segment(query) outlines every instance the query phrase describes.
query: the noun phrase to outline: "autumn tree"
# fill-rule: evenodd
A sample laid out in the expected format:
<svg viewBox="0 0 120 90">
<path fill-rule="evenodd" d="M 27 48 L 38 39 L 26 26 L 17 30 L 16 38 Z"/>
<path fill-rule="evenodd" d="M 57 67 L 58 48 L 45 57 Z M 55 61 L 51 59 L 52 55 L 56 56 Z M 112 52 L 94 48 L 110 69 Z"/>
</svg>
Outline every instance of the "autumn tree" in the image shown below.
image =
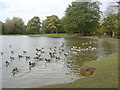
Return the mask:
<svg viewBox="0 0 120 90">
<path fill-rule="evenodd" d="M 31 20 L 29 20 L 27 24 L 26 31 L 28 34 L 36 34 L 40 33 L 41 24 L 40 19 L 38 16 L 34 16 Z"/>
<path fill-rule="evenodd" d="M 58 33 L 60 30 L 61 24 L 60 23 L 60 19 L 57 17 L 59 16 L 53 15 L 49 16 L 47 16 L 47 17 L 43 22 L 42 27 L 42 31 L 46 32 L 47 33 Z"/>
</svg>

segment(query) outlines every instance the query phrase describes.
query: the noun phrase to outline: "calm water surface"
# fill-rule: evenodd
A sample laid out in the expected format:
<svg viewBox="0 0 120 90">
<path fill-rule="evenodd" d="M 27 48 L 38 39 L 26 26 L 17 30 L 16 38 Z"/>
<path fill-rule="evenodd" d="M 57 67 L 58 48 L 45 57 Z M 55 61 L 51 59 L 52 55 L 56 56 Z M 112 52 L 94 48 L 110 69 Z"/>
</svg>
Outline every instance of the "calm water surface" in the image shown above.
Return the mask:
<svg viewBox="0 0 120 90">
<path fill-rule="evenodd" d="M 80 75 L 79 71 L 79 67 L 85 63 L 86 62 L 92 61 L 94 60 L 98 60 L 110 54 L 114 51 L 114 47 L 109 43 L 105 41 L 102 39 L 87 39 L 81 38 L 83 39 L 77 38 L 66 38 L 68 39 L 62 38 L 58 38 L 42 37 L 38 37 L 18 36 L 0 36 L 2 48 L 1 47 L 0 52 L 3 52 L 4 54 L 0 56 L 0 62 L 2 65 L 0 64 L 0 70 L 2 73 L 2 74 L 0 77 L 0 81 L 2 80 L 2 87 L 5 88 L 32 88 L 37 87 L 54 84 L 67 83 L 74 81 L 79 78 L 84 78 Z M 50 58 L 49 53 L 49 48 L 55 49 L 53 48 L 56 47 L 57 54 L 55 55 L 60 57 L 60 60 L 52 59 L 51 62 L 47 63 L 43 60 L 36 63 L 36 66 L 32 68 L 31 72 L 28 67 L 28 63 L 29 61 L 34 62 L 33 56 L 34 57 L 35 56 L 36 48 L 41 48 L 43 47 L 45 52 L 46 53 L 41 56 L 43 59 L 46 58 Z M 24 56 L 28 56 L 29 55 L 31 57 L 30 60 L 26 60 L 25 58 L 18 59 L 18 54 L 20 54 Z M 17 67 L 19 70 L 20 71 L 16 73 L 14 77 L 11 73 L 11 72 L 14 67 Z M 64 51 L 60 54 L 59 52 L 58 54 L 59 49 L 58 46 L 59 48 L 62 44 L 63 42 L 64 44 L 64 48 L 63 46 Z M 6 60 L 10 62 L 10 65 L 7 67 L 5 67 L 5 62 Z M 11 61 L 10 60 L 10 56 L 16 57 L 15 58 L 15 60 Z M 14 54 L 11 54 L 11 50 L 15 51 L 14 52 Z M 27 51 L 26 55 L 25 53 L 24 55 L 23 50 Z M 67 53 L 69 55 L 65 56 L 64 57 L 64 53 Z M 71 47 L 72 49 L 73 50 L 68 53 Z M 11 47 L 8 46 L 12 45 L 11 46 Z"/>
</svg>

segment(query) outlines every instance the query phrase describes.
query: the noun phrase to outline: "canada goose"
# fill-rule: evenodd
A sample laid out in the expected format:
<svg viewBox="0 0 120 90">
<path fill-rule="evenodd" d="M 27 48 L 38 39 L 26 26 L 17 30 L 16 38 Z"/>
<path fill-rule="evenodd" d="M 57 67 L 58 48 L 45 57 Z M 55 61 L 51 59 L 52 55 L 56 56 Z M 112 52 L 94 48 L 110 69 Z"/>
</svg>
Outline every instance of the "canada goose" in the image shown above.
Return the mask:
<svg viewBox="0 0 120 90">
<path fill-rule="evenodd" d="M 45 60 L 43 58 L 39 58 L 40 61 Z"/>
<path fill-rule="evenodd" d="M 10 64 L 7 60 L 5 63 L 6 68 L 9 64 Z"/>
<path fill-rule="evenodd" d="M 60 60 L 60 57 L 56 57 L 56 60 Z"/>
<path fill-rule="evenodd" d="M 15 58 L 14 57 L 10 57 L 11 60 L 15 60 Z"/>
<path fill-rule="evenodd" d="M 3 52 L 0 52 L 1 55 L 3 55 Z"/>
<path fill-rule="evenodd" d="M 30 56 L 26 56 L 26 59 L 30 59 Z"/>
<path fill-rule="evenodd" d="M 64 53 L 64 56 L 67 56 L 68 54 L 69 53 Z"/>
<path fill-rule="evenodd" d="M 20 58 L 24 57 L 22 55 L 18 55 L 19 59 Z"/>
<path fill-rule="evenodd" d="M 39 57 L 41 57 L 41 54 L 36 55 Z"/>
<path fill-rule="evenodd" d="M 16 66 L 14 69 L 13 67 L 12 74 L 14 75 L 18 72 L 18 68 Z"/>
<path fill-rule="evenodd" d="M 61 54 L 60 50 L 59 53 Z"/>
<path fill-rule="evenodd" d="M 61 47 L 64 47 L 64 44 L 63 41 Z"/>
<path fill-rule="evenodd" d="M 32 67 L 36 66 L 35 65 L 35 62 L 33 63 L 29 62 L 29 66 Z"/>
<path fill-rule="evenodd" d="M 43 54 L 46 52 L 42 51 L 40 52 Z"/>
<path fill-rule="evenodd" d="M 11 48 L 11 45 L 8 46 Z"/>
<path fill-rule="evenodd" d="M 36 48 L 36 52 L 37 51 L 40 49 Z"/>
<path fill-rule="evenodd" d="M 45 58 L 46 63 L 47 62 L 50 62 L 52 60 Z"/>
<path fill-rule="evenodd" d="M 28 53 L 25 51 L 23 51 L 23 53 Z"/>
<path fill-rule="evenodd" d="M 37 53 L 35 53 L 35 55 L 40 55 Z"/>
<path fill-rule="evenodd" d="M 11 51 L 12 55 L 14 52 L 15 51 Z"/>
<path fill-rule="evenodd" d="M 36 56 L 35 58 L 34 56 L 34 59 L 38 59 L 40 58 Z"/>
<path fill-rule="evenodd" d="M 49 48 L 50 52 L 52 49 L 53 48 Z"/>
</svg>

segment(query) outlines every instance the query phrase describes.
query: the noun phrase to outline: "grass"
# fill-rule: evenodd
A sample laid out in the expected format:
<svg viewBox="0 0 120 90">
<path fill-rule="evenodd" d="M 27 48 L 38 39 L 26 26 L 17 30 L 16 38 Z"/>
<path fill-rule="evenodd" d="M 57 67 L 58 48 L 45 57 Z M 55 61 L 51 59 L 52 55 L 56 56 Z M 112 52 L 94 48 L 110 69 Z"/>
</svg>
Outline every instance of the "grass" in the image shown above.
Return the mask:
<svg viewBox="0 0 120 90">
<path fill-rule="evenodd" d="M 92 62 L 85 63 L 85 66 L 95 67 L 96 69 L 96 73 L 95 75 L 87 76 L 82 79 L 79 79 L 73 82 L 66 84 L 49 85 L 48 86 L 40 87 L 41 88 L 118 88 L 118 53 L 116 52 L 112 54 L 105 58 L 104 59 Z"/>
<path fill-rule="evenodd" d="M 42 36 L 55 37 L 69 37 L 69 34 L 63 33 L 60 33 L 56 34 L 39 34 L 29 35 L 27 36 L 36 37 Z"/>
</svg>

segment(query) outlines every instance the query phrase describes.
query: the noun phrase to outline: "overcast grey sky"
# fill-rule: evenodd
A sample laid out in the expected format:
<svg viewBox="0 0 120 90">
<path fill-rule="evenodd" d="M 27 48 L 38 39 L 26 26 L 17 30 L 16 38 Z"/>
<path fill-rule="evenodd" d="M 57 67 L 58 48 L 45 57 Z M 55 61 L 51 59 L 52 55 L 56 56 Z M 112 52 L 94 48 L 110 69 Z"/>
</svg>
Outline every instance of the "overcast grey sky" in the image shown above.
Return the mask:
<svg viewBox="0 0 120 90">
<path fill-rule="evenodd" d="M 47 16 L 53 15 L 54 14 L 58 16 L 59 18 L 63 17 L 65 12 L 64 12 L 68 6 L 70 4 L 71 4 L 72 1 L 76 1 L 74 0 L 0 0 L 0 21 L 3 21 L 3 23 L 6 19 L 10 18 L 10 19 L 15 16 L 16 17 L 21 17 L 25 22 L 26 24 L 28 20 L 29 20 L 34 16 L 39 16 L 41 20 L 44 20 L 46 17 Z M 103 4 L 101 8 L 101 9 L 103 12 L 106 8 L 108 4 L 109 3 L 107 2 L 111 0 L 100 0 L 100 2 L 104 3 Z"/>
</svg>

